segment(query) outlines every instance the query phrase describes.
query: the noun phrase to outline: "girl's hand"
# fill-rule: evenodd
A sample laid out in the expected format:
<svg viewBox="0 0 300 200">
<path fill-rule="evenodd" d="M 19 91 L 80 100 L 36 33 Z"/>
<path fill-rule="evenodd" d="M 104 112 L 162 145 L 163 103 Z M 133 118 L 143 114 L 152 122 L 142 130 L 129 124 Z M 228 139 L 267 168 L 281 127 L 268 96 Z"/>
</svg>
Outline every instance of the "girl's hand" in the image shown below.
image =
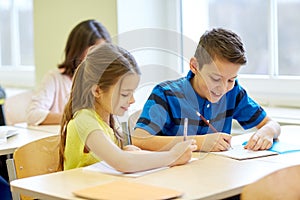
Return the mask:
<svg viewBox="0 0 300 200">
<path fill-rule="evenodd" d="M 201 151 L 207 152 L 216 151 L 224 151 L 228 150 L 231 146 L 231 144 L 230 144 L 232 136 L 226 133 L 213 133 L 211 134 L 206 134 L 200 150 Z"/>
<path fill-rule="evenodd" d="M 133 145 L 127 145 L 123 147 L 123 150 L 126 151 L 140 151 L 142 150 L 138 147 Z"/>
<path fill-rule="evenodd" d="M 174 161 L 169 165 L 170 167 L 178 165 L 181 165 L 187 163 L 192 157 L 192 152 L 196 150 L 197 150 L 197 148 L 196 141 L 192 139 L 193 140 L 189 140 L 182 142 L 177 143 L 174 147 L 170 150 L 172 155 L 174 155 Z"/>
</svg>

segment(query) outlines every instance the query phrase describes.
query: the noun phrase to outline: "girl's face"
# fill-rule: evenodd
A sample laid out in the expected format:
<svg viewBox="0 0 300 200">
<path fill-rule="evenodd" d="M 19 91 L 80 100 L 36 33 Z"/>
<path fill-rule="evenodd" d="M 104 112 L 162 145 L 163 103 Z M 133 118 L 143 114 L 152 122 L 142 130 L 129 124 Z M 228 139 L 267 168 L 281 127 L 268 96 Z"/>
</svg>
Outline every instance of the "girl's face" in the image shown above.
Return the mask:
<svg viewBox="0 0 300 200">
<path fill-rule="evenodd" d="M 195 75 L 191 82 L 194 89 L 201 97 L 206 99 L 213 103 L 215 103 L 219 101 L 223 95 L 224 95 L 234 87 L 236 77 L 239 70 L 241 66 L 240 64 L 235 64 L 227 61 L 216 59 L 212 63 L 203 65 L 202 69 L 199 70 L 196 59 L 193 63 L 192 57 L 190 65 L 191 70 Z"/>
<path fill-rule="evenodd" d="M 109 91 L 104 95 L 103 100 L 103 104 L 110 105 L 109 112 L 115 115 L 122 116 L 128 109 L 131 104 L 135 102 L 135 100 L 133 94 L 138 85 L 140 79 L 139 75 L 135 74 L 127 74 L 120 78 L 120 79 L 115 85 L 111 87 Z"/>
</svg>

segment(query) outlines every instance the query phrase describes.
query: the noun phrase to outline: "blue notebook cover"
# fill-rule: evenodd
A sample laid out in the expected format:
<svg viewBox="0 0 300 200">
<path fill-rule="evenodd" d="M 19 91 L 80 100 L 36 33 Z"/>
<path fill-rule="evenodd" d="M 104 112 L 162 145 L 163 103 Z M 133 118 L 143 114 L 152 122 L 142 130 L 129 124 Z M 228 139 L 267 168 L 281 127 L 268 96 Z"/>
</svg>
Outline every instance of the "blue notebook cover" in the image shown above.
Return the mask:
<svg viewBox="0 0 300 200">
<path fill-rule="evenodd" d="M 273 144 L 273 146 L 268 150 L 279 153 L 280 154 L 289 153 L 293 152 L 300 151 L 300 145 L 291 144 L 278 141 L 274 141 Z M 247 141 L 242 144 L 244 145 L 248 144 L 247 143 Z"/>
</svg>

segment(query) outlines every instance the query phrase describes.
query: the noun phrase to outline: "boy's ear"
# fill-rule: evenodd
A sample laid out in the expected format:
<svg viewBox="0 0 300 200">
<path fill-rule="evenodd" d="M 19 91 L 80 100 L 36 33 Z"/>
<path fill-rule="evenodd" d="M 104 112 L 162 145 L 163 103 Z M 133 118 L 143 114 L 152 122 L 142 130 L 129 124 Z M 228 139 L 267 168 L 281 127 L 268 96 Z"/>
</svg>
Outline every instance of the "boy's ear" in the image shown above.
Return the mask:
<svg viewBox="0 0 300 200">
<path fill-rule="evenodd" d="M 95 95 L 93 96 L 97 98 L 101 97 L 102 91 L 99 86 L 95 84 L 95 85 L 92 86 L 92 94 Z"/>
<path fill-rule="evenodd" d="M 189 66 L 190 64 L 190 70 L 195 74 L 196 74 L 199 68 L 197 59 L 194 57 L 193 56 L 190 60 Z"/>
</svg>

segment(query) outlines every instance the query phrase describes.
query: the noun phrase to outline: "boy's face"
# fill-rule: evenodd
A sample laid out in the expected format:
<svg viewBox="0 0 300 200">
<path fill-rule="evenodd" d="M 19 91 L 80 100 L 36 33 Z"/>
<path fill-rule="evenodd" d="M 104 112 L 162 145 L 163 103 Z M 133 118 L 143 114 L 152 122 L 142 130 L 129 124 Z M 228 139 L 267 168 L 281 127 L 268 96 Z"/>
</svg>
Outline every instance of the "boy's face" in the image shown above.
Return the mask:
<svg viewBox="0 0 300 200">
<path fill-rule="evenodd" d="M 194 89 L 201 97 L 206 99 L 213 103 L 215 103 L 219 101 L 223 95 L 224 95 L 234 87 L 236 77 L 241 66 L 240 64 L 235 64 L 224 60 L 216 59 L 212 63 L 203 65 L 202 69 L 199 71 L 198 63 L 196 58 L 192 58 L 190 62 L 190 67 L 191 71 L 195 74 L 194 78 L 191 81 L 192 86 Z"/>
</svg>

